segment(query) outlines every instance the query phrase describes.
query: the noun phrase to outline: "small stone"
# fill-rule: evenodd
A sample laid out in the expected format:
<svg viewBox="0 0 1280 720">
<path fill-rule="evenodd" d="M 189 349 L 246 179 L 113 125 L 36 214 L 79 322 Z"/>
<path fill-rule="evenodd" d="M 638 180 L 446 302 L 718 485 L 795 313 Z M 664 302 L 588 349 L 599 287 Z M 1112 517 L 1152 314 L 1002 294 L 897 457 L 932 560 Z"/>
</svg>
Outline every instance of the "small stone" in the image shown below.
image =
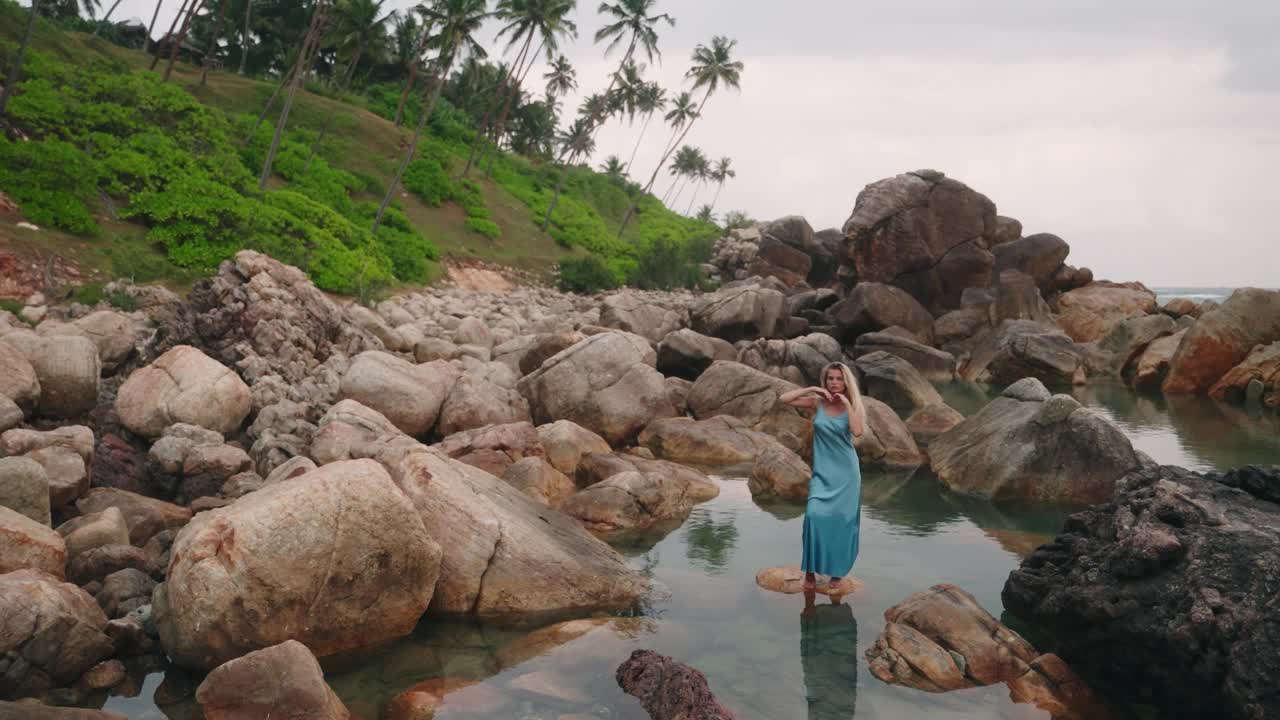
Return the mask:
<svg viewBox="0 0 1280 720">
<path fill-rule="evenodd" d="M 113 659 L 99 663 L 87 671 L 79 680 L 77 684 L 89 690 L 107 690 L 120 684 L 125 678 L 126 672 L 124 664 L 119 660 Z"/>
</svg>

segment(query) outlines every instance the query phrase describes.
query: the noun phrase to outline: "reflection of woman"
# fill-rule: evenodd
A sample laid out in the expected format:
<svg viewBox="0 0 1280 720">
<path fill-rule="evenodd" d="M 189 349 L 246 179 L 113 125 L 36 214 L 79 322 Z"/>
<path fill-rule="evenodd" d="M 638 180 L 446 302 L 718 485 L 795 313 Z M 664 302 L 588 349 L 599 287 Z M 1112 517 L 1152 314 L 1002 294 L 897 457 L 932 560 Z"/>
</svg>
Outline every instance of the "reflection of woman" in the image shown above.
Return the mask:
<svg viewBox="0 0 1280 720">
<path fill-rule="evenodd" d="M 823 386 L 798 389 L 782 394 L 779 399 L 792 406 L 814 408 L 813 465 L 803 528 L 802 569 L 805 573 L 804 590 L 815 588 L 815 573 L 829 575 L 832 588 L 848 573 L 857 558 L 861 500 L 860 464 L 851 439 L 862 435 L 866 423 L 864 406 L 854 378 L 848 367 L 841 363 L 830 363 L 823 371 Z"/>
<path fill-rule="evenodd" d="M 850 606 L 842 603 L 814 605 L 814 592 L 805 592 L 806 606 L 801 615 L 801 656 L 806 692 L 808 720 L 848 720 L 855 715 L 857 690 L 857 623 Z"/>
</svg>

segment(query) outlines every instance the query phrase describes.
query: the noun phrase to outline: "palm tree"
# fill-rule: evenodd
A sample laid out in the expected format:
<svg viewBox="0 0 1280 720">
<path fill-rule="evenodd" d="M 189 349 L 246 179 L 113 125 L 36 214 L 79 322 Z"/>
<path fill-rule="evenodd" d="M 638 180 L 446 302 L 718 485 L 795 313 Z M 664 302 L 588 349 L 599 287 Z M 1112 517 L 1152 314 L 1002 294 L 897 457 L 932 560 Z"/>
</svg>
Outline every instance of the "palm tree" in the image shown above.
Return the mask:
<svg viewBox="0 0 1280 720">
<path fill-rule="evenodd" d="M 10 96 L 20 80 L 22 67 L 30 41 L 36 17 L 39 13 L 40 0 L 33 0 L 29 12 L 21 43 L 12 66 L 6 74 L 3 90 L 0 94 L 0 117 L 4 116 L 5 109 Z"/>
<path fill-rule="evenodd" d="M 717 183 L 717 189 L 711 204 L 712 209 L 717 204 L 719 195 L 725 181 L 730 178 L 736 177 L 736 172 L 731 167 L 731 160 L 728 156 L 720 158 L 711 174 L 711 178 Z"/>
<path fill-rule="evenodd" d="M 424 18 L 440 31 L 430 43 L 440 48 L 435 64 L 439 71 L 430 96 L 417 125 L 411 142 L 402 157 L 373 222 L 371 232 L 376 235 L 385 211 L 398 187 L 409 162 L 414 157 L 419 139 L 440 95 L 442 88 L 454 61 L 461 52 L 484 56 L 484 52 L 474 35 L 491 15 L 487 8 L 487 0 L 437 0 L 433 5 L 423 10 Z"/>
<path fill-rule="evenodd" d="M 652 116 L 657 112 L 665 109 L 667 102 L 666 91 L 656 82 L 645 83 L 636 93 L 636 110 L 645 116 L 642 128 L 632 153 L 626 165 L 625 170 L 629 170 L 644 136 Z"/>
<path fill-rule="evenodd" d="M 697 154 L 697 159 L 691 177 L 697 181 L 686 212 L 686 216 L 692 213 L 693 205 L 702 186 L 711 176 L 712 168 L 710 163 L 706 156 L 699 150 Z"/>
<path fill-rule="evenodd" d="M 399 128 L 402 118 L 405 105 L 411 91 L 414 86 L 417 72 L 423 52 L 430 37 L 433 27 L 425 5 L 418 5 L 414 9 L 422 18 L 419 39 L 412 53 L 412 60 L 409 66 L 409 73 L 400 97 L 394 119 L 394 125 Z"/>
<path fill-rule="evenodd" d="M 562 39 L 572 39 L 577 37 L 577 25 L 567 17 L 576 7 L 576 0 L 504 0 L 509 6 L 514 21 L 507 27 L 513 30 L 513 41 L 522 34 L 528 34 L 530 41 L 536 33 L 539 38 L 539 47 L 527 59 L 523 72 L 514 75 L 515 81 L 506 96 L 504 105 L 491 134 L 495 145 L 486 167 L 486 174 L 491 174 L 493 161 L 496 156 L 497 144 L 501 142 L 510 110 L 514 101 L 519 97 L 523 83 L 533 65 L 533 58 L 544 51 L 548 62 L 554 57 Z"/>
<path fill-rule="evenodd" d="M 595 150 L 595 141 L 585 118 L 579 118 L 564 132 L 559 135 L 558 140 L 562 148 L 561 153 L 565 158 L 565 163 L 572 164 L 576 160 L 590 155 Z"/>
<path fill-rule="evenodd" d="M 677 188 L 682 189 L 682 185 L 693 168 L 692 147 L 683 147 L 676 155 L 668 171 L 672 178 L 672 183 L 662 198 L 665 204 L 670 197 L 672 205 L 678 195 Z"/>
<path fill-rule="evenodd" d="M 322 1 L 316 3 L 307 32 L 304 37 L 303 44 L 289 78 L 288 90 L 259 179 L 259 188 L 264 189 L 271 172 L 273 164 L 292 106 L 295 95 L 312 57 L 319 43 L 323 27 L 327 19 L 326 15 L 331 8 Z"/>
<path fill-rule="evenodd" d="M 664 153 L 668 152 L 679 131 L 698 116 L 698 112 L 695 101 L 689 92 L 681 92 L 672 103 L 672 109 L 665 114 L 664 119 L 672 128 L 672 134 L 668 144 L 664 149 Z"/>
<path fill-rule="evenodd" d="M 617 155 L 611 155 L 606 158 L 605 163 L 601 165 L 601 169 L 607 176 L 620 179 L 624 177 L 624 166 L 620 159 Z"/>
<path fill-rule="evenodd" d="M 151 21 L 148 27 L 146 36 L 144 40 L 144 47 L 143 49 L 144 55 L 150 52 L 152 34 L 154 29 L 163 0 L 157 0 Z"/>
<path fill-rule="evenodd" d="M 176 38 L 170 37 L 171 43 L 170 56 L 162 80 L 166 83 L 170 77 L 178 56 L 180 47 L 185 41 L 188 35 L 192 21 L 200 10 L 204 8 L 205 0 L 193 0 L 192 5 L 188 12 Z"/>
<path fill-rule="evenodd" d="M 97 18 L 97 11 L 101 9 L 101 0 L 54 0 L 44 13 L 58 19 L 73 19 L 79 17 L 81 13 L 91 19 Z"/>
<path fill-rule="evenodd" d="M 710 96 L 721 87 L 739 89 L 743 63 L 732 59 L 732 52 L 737 42 L 723 36 L 714 36 L 710 47 L 698 44 L 693 53 L 693 66 L 686 74 L 686 78 L 694 80 L 693 89 L 706 88 L 703 97 L 697 108 L 696 115 L 686 123 L 682 132 L 661 159 L 643 190 L 642 194 L 650 191 L 662 167 L 669 158 L 675 146 L 680 144 L 702 112 Z M 624 218 L 619 231 L 620 238 L 636 208 L 638 201 L 634 201 Z"/>
<path fill-rule="evenodd" d="M 633 124 L 639 108 L 638 97 L 645 83 L 641 75 L 644 67 L 633 62 L 629 62 L 623 69 L 618 88 L 613 93 L 613 105 L 612 110 L 620 115 L 625 115 L 629 124 Z"/>
<path fill-rule="evenodd" d="M 200 86 L 206 86 L 209 66 L 213 63 L 215 50 L 217 49 L 217 44 L 225 19 L 226 13 L 232 0 L 220 0 L 218 16 L 209 38 L 202 64 L 201 77 Z"/>
<path fill-rule="evenodd" d="M 382 8 L 387 0 L 343 0 L 336 8 L 337 30 L 340 36 L 339 50 L 354 46 L 354 51 L 339 89 L 340 96 L 348 91 L 360 60 L 367 49 L 384 50 L 388 41 L 386 24 L 398 16 L 395 10 L 382 14 Z M 312 144 L 303 171 L 307 172 L 325 137 L 334 117 L 334 113 L 328 113 L 320 132 Z"/>
<path fill-rule="evenodd" d="M 247 59 L 249 52 L 249 37 L 253 4 L 253 0 L 241 0 L 244 4 L 244 18 L 241 30 L 241 49 L 237 74 L 244 77 L 246 70 Z"/>
<path fill-rule="evenodd" d="M 542 76 L 546 81 L 546 92 L 549 97 L 563 96 L 577 88 L 576 72 L 564 55 L 560 55 L 553 60 L 548 71 Z"/>
<path fill-rule="evenodd" d="M 387 0 L 341 0 L 335 9 L 335 29 L 339 35 L 338 44 L 338 52 L 355 50 L 351 53 L 342 87 L 344 92 L 349 86 L 358 66 L 366 51 L 372 50 L 381 55 L 388 43 L 387 23 L 395 19 L 398 15 L 396 11 L 382 12 Z"/>
<path fill-rule="evenodd" d="M 673 28 L 675 24 L 675 19 L 665 13 L 650 15 L 657 0 L 619 0 L 615 3 L 602 2 L 598 9 L 598 13 L 611 16 L 615 21 L 598 30 L 593 40 L 598 43 L 606 39 L 611 39 L 605 51 L 606 56 L 628 38 L 628 46 L 604 93 L 605 98 L 609 97 L 623 70 L 632 59 L 638 45 L 650 62 L 661 53 L 657 50 L 657 25 L 664 21 Z M 567 175 L 567 167 L 562 167 L 555 192 L 542 226 L 544 232 L 549 224 Z M 593 119 L 586 131 L 593 133 L 600 119 Z"/>
<path fill-rule="evenodd" d="M 169 38 L 171 42 L 175 32 L 188 7 L 188 4 L 193 0 L 182 0 L 180 7 L 172 22 L 169 30 L 165 37 Z M 161 50 L 158 48 L 148 68 L 154 71 L 160 59 Z"/>
<path fill-rule="evenodd" d="M 707 223 L 716 224 L 716 216 L 715 216 L 712 205 L 702 205 L 694 218 L 698 220 Z"/>
</svg>

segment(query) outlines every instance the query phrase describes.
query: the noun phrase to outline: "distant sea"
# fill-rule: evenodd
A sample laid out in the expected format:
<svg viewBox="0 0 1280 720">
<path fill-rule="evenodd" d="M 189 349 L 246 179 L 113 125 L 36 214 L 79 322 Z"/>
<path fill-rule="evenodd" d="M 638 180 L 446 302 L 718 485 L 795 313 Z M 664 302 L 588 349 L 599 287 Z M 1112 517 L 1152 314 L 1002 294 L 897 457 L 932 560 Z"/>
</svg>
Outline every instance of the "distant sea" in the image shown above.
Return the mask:
<svg viewBox="0 0 1280 720">
<path fill-rule="evenodd" d="M 1237 288 L 1225 287 L 1150 287 L 1157 295 L 1157 303 L 1162 306 L 1171 299 L 1178 298 L 1186 298 L 1199 303 L 1205 300 L 1213 300 L 1219 303 L 1223 302 Z"/>
</svg>

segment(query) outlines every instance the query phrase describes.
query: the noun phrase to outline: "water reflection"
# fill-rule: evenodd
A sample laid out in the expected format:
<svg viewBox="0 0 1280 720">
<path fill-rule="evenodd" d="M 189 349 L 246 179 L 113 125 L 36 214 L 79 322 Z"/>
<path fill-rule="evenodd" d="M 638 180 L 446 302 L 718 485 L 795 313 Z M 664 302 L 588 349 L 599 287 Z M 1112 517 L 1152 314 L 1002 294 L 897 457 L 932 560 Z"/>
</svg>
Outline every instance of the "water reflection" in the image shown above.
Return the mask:
<svg viewBox="0 0 1280 720">
<path fill-rule="evenodd" d="M 687 557 L 694 566 L 703 569 L 710 575 L 722 575 L 729 564 L 729 560 L 738 538 L 738 531 L 734 517 L 730 514 L 718 520 L 710 511 L 698 507 L 691 515 L 686 525 L 684 535 Z"/>
<path fill-rule="evenodd" d="M 808 720 L 850 720 L 856 713 L 857 685 L 858 627 L 851 605 L 842 602 L 815 604 L 815 594 L 811 592 L 805 594 L 805 606 L 800 616 L 800 649 Z"/>
</svg>

